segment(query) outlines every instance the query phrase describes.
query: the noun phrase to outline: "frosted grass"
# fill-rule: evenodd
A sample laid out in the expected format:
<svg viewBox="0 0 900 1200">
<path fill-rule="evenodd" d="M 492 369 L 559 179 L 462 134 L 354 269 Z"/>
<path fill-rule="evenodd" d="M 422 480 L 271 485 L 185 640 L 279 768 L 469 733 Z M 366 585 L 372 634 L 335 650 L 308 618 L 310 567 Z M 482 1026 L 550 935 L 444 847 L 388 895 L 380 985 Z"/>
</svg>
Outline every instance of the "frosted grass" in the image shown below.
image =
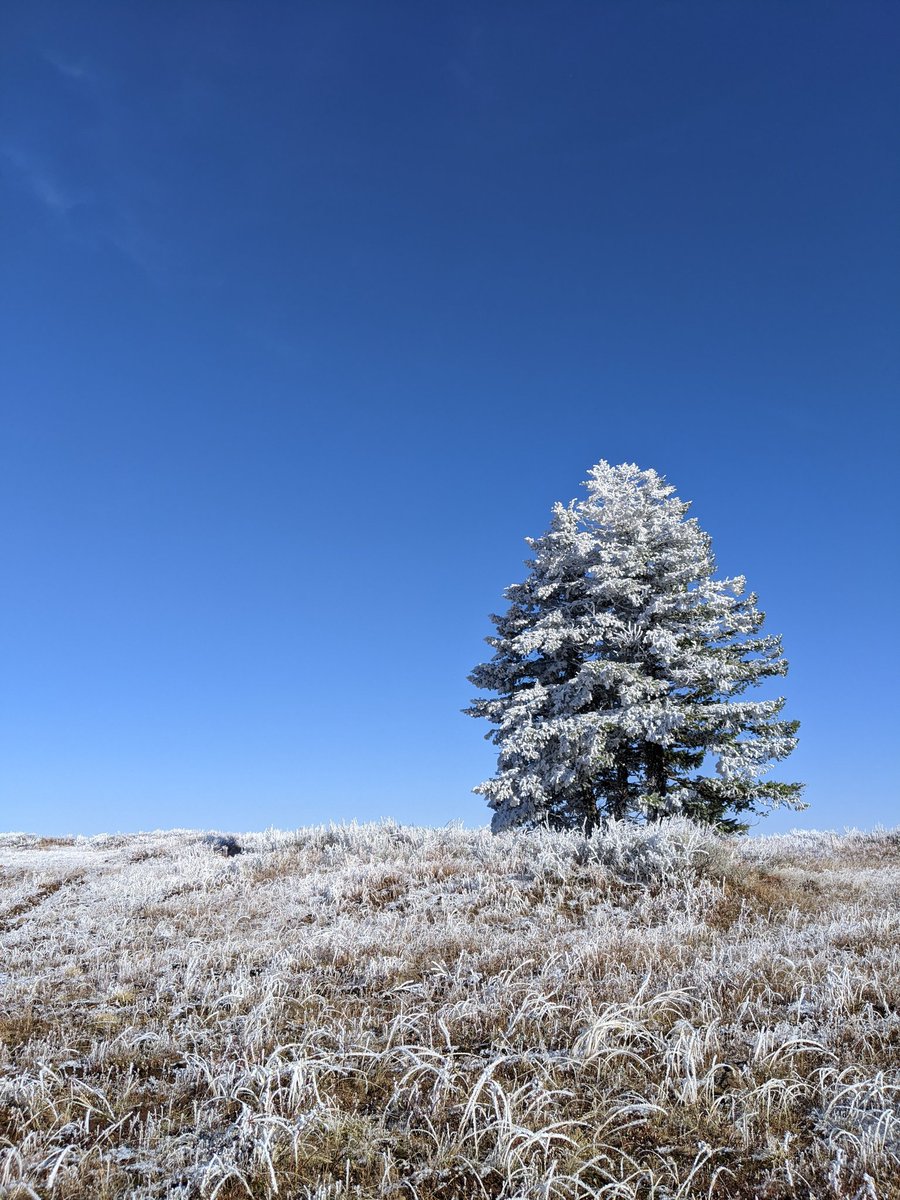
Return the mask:
<svg viewBox="0 0 900 1200">
<path fill-rule="evenodd" d="M 192 831 L 61 839 L 0 835 L 0 1196 L 53 1198 L 416 1197 L 607 1197 L 625 1200 L 711 1198 L 895 1200 L 900 1191 L 900 833 L 800 834 L 732 841 L 680 821 L 648 827 L 614 825 L 593 835 L 424 829 L 393 824 L 328 826 L 237 835 L 245 853 L 221 859 Z"/>
</svg>

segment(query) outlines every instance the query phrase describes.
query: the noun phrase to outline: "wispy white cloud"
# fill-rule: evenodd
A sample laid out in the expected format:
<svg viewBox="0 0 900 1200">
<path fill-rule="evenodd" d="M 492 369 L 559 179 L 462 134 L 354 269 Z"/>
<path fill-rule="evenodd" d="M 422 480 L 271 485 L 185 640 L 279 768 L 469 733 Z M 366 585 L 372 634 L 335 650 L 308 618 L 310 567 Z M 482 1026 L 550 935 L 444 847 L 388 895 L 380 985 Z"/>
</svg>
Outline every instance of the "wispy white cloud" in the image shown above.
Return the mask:
<svg viewBox="0 0 900 1200">
<path fill-rule="evenodd" d="M 134 212 L 122 210 L 113 216 L 106 228 L 102 230 L 102 238 L 120 254 L 149 278 L 158 283 L 169 282 L 178 272 L 170 250 L 166 243 L 154 234 L 142 223 Z"/>
<path fill-rule="evenodd" d="M 81 83 L 95 83 L 97 78 L 96 73 L 82 60 L 77 61 L 69 60 L 53 52 L 45 50 L 42 55 L 45 62 L 54 69 L 57 73 L 70 80 Z"/>
<path fill-rule="evenodd" d="M 32 198 L 65 235 L 84 244 L 105 245 L 112 248 L 150 278 L 157 280 L 168 277 L 174 268 L 170 254 L 164 245 L 144 224 L 132 205 L 114 202 L 111 196 L 67 185 L 47 158 L 17 143 L 0 141 L 0 176 L 6 176 L 15 187 Z"/>
<path fill-rule="evenodd" d="M 15 144 L 3 143 L 0 147 L 0 158 L 6 166 L 6 173 L 12 176 L 16 183 L 40 202 L 43 207 L 55 215 L 64 217 L 87 200 L 86 196 L 62 184 L 48 164 L 33 153 Z"/>
<path fill-rule="evenodd" d="M 141 160 L 140 139 L 133 127 L 138 119 L 123 93 L 122 81 L 83 57 L 61 55 L 55 48 L 43 48 L 39 54 L 45 66 L 64 82 L 64 86 L 51 89 L 42 118 L 50 114 L 53 120 L 27 118 L 0 128 L 0 184 L 31 199 L 50 223 L 57 237 L 119 256 L 155 283 L 162 285 L 193 276 L 169 235 L 171 197 L 155 172 L 155 163 L 149 166 Z"/>
</svg>

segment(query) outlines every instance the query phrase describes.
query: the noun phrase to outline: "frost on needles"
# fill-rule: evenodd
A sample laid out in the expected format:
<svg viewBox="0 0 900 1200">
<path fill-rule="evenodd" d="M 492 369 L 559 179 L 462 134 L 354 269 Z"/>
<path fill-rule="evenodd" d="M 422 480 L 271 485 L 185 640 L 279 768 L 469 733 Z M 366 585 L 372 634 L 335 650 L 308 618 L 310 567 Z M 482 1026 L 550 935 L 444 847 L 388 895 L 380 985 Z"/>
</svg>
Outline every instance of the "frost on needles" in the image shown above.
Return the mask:
<svg viewBox="0 0 900 1200">
<path fill-rule="evenodd" d="M 780 805 L 801 808 L 801 784 L 762 779 L 771 766 L 794 750 L 799 722 L 780 718 L 785 699 L 745 700 L 749 687 L 788 671 L 779 636 L 760 634 L 764 618 L 742 577 L 717 580 L 710 539 L 661 475 L 629 463 L 614 467 L 603 460 L 589 472 L 586 499 L 555 505 L 549 530 L 540 538 L 526 539 L 533 551 L 528 578 L 507 588 L 508 611 L 494 616 L 493 658 L 475 668 L 470 682 L 496 695 L 478 699 L 465 711 L 493 723 L 488 736 L 499 748 L 497 775 L 474 789 L 488 798 L 495 832 L 519 825 L 595 828 L 602 819 L 653 819 L 677 813 L 736 832 L 747 828 L 736 816 Z"/>
</svg>

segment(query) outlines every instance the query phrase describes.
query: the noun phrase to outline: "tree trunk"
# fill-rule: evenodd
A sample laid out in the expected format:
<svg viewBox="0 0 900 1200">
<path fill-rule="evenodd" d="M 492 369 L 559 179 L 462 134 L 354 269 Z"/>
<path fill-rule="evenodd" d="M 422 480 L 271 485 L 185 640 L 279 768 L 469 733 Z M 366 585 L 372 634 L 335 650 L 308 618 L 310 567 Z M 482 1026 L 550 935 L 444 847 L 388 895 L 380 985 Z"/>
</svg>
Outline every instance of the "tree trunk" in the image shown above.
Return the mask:
<svg viewBox="0 0 900 1200">
<path fill-rule="evenodd" d="M 628 814 L 628 767 L 624 761 L 619 761 L 616 766 L 616 772 L 615 789 L 611 797 L 609 808 L 609 813 L 612 819 L 619 820 L 625 820 Z"/>
<path fill-rule="evenodd" d="M 582 797 L 582 814 L 583 812 L 582 825 L 586 836 L 590 836 L 594 832 L 598 825 L 598 817 L 596 800 L 594 796 L 592 788 L 586 787 Z"/>
<path fill-rule="evenodd" d="M 649 790 L 660 798 L 665 797 L 667 789 L 667 778 L 664 747 L 651 742 L 646 749 L 645 758 Z M 655 821 L 660 819 L 661 813 L 657 810 L 648 813 L 648 820 Z"/>
</svg>

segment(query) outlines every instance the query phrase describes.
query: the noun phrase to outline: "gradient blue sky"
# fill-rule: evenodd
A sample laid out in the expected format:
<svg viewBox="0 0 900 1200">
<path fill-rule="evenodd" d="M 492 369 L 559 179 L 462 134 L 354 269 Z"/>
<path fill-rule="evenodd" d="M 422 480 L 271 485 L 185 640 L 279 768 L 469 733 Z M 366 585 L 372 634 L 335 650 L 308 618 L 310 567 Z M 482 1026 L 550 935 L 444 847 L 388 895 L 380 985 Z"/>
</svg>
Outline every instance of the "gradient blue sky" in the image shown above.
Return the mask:
<svg viewBox="0 0 900 1200">
<path fill-rule="evenodd" d="M 30 3 L 4 3 L 0 44 L 0 194 L 2 201 L 0 504 L 0 828 L 56 833 L 179 826 L 242 829 L 389 816 L 404 822 L 482 824 L 490 813 L 468 789 L 494 769 L 481 725 L 459 714 L 504 586 L 523 576 L 524 536 L 544 530 L 553 500 L 572 498 L 595 460 L 634 461 L 664 472 L 712 536 L 722 572 L 746 574 L 791 658 L 787 713 L 802 719 L 801 745 L 783 774 L 808 781 L 809 812 L 769 817 L 765 829 L 896 824 L 898 415 L 900 282 L 900 7 L 893 3 L 197 3 Z"/>
</svg>

